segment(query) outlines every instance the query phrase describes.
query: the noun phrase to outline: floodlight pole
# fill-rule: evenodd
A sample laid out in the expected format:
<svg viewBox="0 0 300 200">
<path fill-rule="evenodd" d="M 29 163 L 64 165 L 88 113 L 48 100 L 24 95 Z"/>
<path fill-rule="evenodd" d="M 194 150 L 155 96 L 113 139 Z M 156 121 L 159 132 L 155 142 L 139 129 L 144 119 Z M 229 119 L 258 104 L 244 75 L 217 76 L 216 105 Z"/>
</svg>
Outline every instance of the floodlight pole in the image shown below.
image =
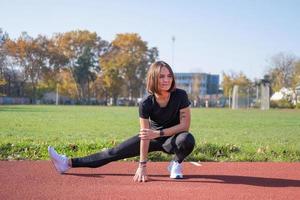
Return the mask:
<svg viewBox="0 0 300 200">
<path fill-rule="evenodd" d="M 59 99 L 59 95 L 58 86 L 58 82 L 56 85 L 56 105 L 58 105 Z"/>
<path fill-rule="evenodd" d="M 174 68 L 174 57 L 175 43 L 175 36 L 172 36 L 172 68 Z"/>
<path fill-rule="evenodd" d="M 58 78 L 56 74 L 57 79 L 56 82 L 57 80 L 56 85 L 56 105 L 60 104 L 59 103 L 59 83 L 60 77 L 61 69 L 59 69 L 58 76 Z"/>
</svg>

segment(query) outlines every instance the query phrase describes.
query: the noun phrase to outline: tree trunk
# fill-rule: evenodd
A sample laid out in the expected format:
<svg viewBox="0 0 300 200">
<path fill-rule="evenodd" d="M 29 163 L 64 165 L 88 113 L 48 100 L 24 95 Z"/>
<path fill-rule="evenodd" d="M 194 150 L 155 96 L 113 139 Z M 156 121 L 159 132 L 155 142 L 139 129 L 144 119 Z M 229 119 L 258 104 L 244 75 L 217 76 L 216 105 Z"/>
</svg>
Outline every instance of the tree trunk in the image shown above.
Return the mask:
<svg viewBox="0 0 300 200">
<path fill-rule="evenodd" d="M 86 81 L 88 81 L 87 84 L 87 92 L 88 104 L 90 105 L 91 104 L 90 99 L 90 88 L 89 79 Z"/>
<path fill-rule="evenodd" d="M 115 94 L 113 96 L 113 104 L 114 106 L 118 104 L 117 103 L 118 96 L 119 95 Z"/>
</svg>

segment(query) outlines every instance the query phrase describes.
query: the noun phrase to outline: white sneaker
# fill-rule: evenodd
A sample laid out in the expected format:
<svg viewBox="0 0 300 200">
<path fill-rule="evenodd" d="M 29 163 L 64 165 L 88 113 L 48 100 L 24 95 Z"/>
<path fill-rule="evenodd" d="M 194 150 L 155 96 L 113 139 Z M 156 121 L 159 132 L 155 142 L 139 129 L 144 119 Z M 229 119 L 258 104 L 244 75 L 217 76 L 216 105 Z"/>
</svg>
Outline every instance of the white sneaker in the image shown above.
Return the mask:
<svg viewBox="0 0 300 200">
<path fill-rule="evenodd" d="M 182 169 L 182 165 L 176 161 L 171 161 L 170 166 L 169 164 L 168 170 L 170 173 L 170 178 L 175 179 L 181 179 L 183 178 Z"/>
<path fill-rule="evenodd" d="M 68 158 L 64 155 L 59 155 L 55 150 L 53 147 L 49 146 L 48 148 L 48 152 L 53 164 L 54 164 L 55 167 L 58 172 L 62 174 L 63 173 L 67 171 L 67 170 L 71 168 L 68 163 Z"/>
</svg>

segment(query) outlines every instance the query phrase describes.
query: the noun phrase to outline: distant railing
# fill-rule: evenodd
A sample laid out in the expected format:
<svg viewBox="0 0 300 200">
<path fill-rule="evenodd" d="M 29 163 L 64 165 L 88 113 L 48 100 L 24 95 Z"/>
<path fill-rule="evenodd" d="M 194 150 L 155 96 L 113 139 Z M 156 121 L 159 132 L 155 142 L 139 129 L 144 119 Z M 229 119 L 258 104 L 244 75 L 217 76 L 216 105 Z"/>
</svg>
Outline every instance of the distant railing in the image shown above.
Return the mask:
<svg viewBox="0 0 300 200">
<path fill-rule="evenodd" d="M 7 104 L 29 104 L 31 103 L 29 98 L 23 97 L 0 97 L 0 105 Z"/>
</svg>

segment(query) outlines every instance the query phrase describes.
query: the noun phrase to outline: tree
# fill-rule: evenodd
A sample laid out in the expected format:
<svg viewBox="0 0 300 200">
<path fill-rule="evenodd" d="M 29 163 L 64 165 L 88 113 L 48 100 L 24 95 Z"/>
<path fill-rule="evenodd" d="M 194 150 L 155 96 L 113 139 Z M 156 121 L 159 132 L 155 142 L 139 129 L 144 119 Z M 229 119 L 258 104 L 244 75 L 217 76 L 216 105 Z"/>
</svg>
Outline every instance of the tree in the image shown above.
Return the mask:
<svg viewBox="0 0 300 200">
<path fill-rule="evenodd" d="M 77 95 L 80 99 L 84 99 L 84 93 L 83 88 L 81 84 L 82 79 L 77 77 L 80 70 L 78 70 L 78 59 L 81 57 L 81 61 L 83 59 L 82 56 L 87 47 L 89 48 L 89 52 L 93 54 L 93 59 L 98 61 L 101 55 L 106 51 L 108 44 L 105 40 L 102 40 L 94 31 L 93 33 L 86 30 L 78 30 L 76 31 L 72 31 L 61 34 L 58 34 L 54 36 L 55 43 L 59 49 L 60 49 L 64 56 L 66 56 L 68 60 L 67 66 L 71 73 L 73 79 L 76 84 L 77 91 Z M 85 76 L 86 78 L 90 76 Z"/>
<path fill-rule="evenodd" d="M 292 82 L 294 70 L 294 67 L 296 59 L 295 55 L 283 53 L 282 52 L 273 56 L 270 61 L 271 67 L 268 74 L 269 74 L 271 81 L 271 86 L 274 91 L 278 91 L 283 87 L 288 87 L 286 88 L 292 87 Z"/>
<path fill-rule="evenodd" d="M 37 96 L 41 98 L 46 92 L 52 92 L 57 90 L 60 85 L 62 81 L 62 77 L 61 72 L 62 74 L 63 69 L 68 62 L 68 58 L 63 54 L 63 52 L 58 46 L 54 38 L 50 38 L 52 39 L 48 39 L 47 46 L 46 56 L 47 58 L 46 67 L 43 68 L 41 78 L 37 87 L 38 92 Z M 64 95 L 67 96 L 69 95 Z"/>
<path fill-rule="evenodd" d="M 192 83 L 192 88 L 191 97 L 190 97 L 194 104 L 195 101 L 196 103 L 199 101 L 199 97 L 201 84 L 201 75 L 199 75 L 195 74 L 194 76 L 193 74 L 192 80 L 193 78 Z M 194 106 L 196 106 L 195 104 Z"/>
<path fill-rule="evenodd" d="M 15 60 L 14 64 L 16 64 L 20 70 L 24 73 L 24 82 L 30 81 L 31 94 L 30 92 L 29 96 L 31 96 L 33 102 L 35 102 L 37 95 L 37 89 L 40 79 L 41 81 L 43 71 L 47 67 L 48 59 L 47 51 L 48 39 L 44 36 L 39 35 L 36 39 L 31 37 L 24 31 L 18 39 L 14 41 L 12 40 L 8 41 L 6 46 L 9 54 Z"/>
<path fill-rule="evenodd" d="M 76 82 L 75 82 L 69 69 L 65 68 L 60 71 L 58 79 L 59 83 L 58 88 L 59 86 L 59 91 L 60 95 L 66 96 L 71 98 L 73 99 L 77 98 L 77 93 Z"/>
<path fill-rule="evenodd" d="M 119 95 L 122 90 L 122 85 L 124 84 L 124 80 L 122 76 L 121 71 L 118 67 L 120 67 L 116 64 L 117 62 L 117 57 L 115 56 L 116 52 L 112 49 L 111 49 L 101 57 L 100 62 L 100 64 L 103 76 L 103 81 L 104 87 L 109 96 L 113 97 L 113 104 L 116 105 L 117 99 Z"/>
<path fill-rule="evenodd" d="M 237 85 L 245 87 L 249 86 L 251 83 L 250 79 L 246 77 L 246 75 L 242 72 L 241 71 L 238 75 L 234 76 L 234 84 Z"/>
<path fill-rule="evenodd" d="M 232 78 L 233 80 L 232 76 L 229 76 L 231 75 L 225 73 L 225 72 L 222 73 L 223 79 L 221 84 L 223 89 L 223 93 L 225 97 L 229 97 L 232 89 L 233 87 L 233 82 Z"/>
<path fill-rule="evenodd" d="M 98 73 L 96 79 L 91 85 L 91 90 L 95 97 L 98 101 L 100 100 L 103 102 L 99 102 L 106 105 L 107 105 L 107 95 L 108 95 L 106 91 L 104 86 L 103 75 L 102 73 Z M 104 99 L 106 101 L 103 101 Z"/>
<path fill-rule="evenodd" d="M 247 78 L 245 74 L 242 72 L 241 72 L 238 74 L 231 72 L 231 74 L 226 74 L 224 71 L 223 73 L 223 78 L 222 83 L 221 83 L 223 88 L 224 94 L 225 97 L 229 97 L 233 88 L 234 85 L 236 85 L 240 86 L 241 89 L 244 88 L 244 90 L 241 90 L 241 94 L 246 96 L 247 90 L 251 85 L 252 84 L 249 78 Z"/>
<path fill-rule="evenodd" d="M 145 82 L 145 77 L 150 63 L 154 62 L 158 55 L 158 52 L 156 48 L 148 49 L 146 41 L 143 41 L 139 35 L 135 33 L 127 33 L 125 34 L 117 34 L 116 38 L 112 42 L 106 54 L 103 55 L 102 61 L 100 64 L 103 70 L 103 73 L 105 86 L 114 99 L 116 103 L 116 99 L 120 93 L 112 90 L 119 90 L 117 88 L 123 85 L 123 94 L 130 98 L 136 98 L 140 96 L 144 86 Z"/>
<path fill-rule="evenodd" d="M 293 75 L 292 84 L 292 88 L 294 88 L 300 84 L 300 60 L 296 61 L 298 62 L 295 62 L 294 66 Z"/>
<path fill-rule="evenodd" d="M 81 56 L 80 55 L 74 67 L 74 73 L 76 82 L 78 83 L 81 88 L 81 94 L 80 96 L 84 98 L 85 101 L 87 99 L 88 103 L 90 103 L 90 83 L 96 80 L 97 74 L 100 70 L 100 68 L 96 60 L 95 61 L 95 56 L 94 52 L 92 52 L 90 47 L 86 46 L 88 47 L 85 47 L 83 52 Z"/>
<path fill-rule="evenodd" d="M 0 96 L 3 95 L 4 95 L 4 87 L 7 83 L 7 80 L 5 78 L 5 73 L 7 70 L 7 58 L 5 48 L 5 43 L 9 38 L 8 34 L 5 32 L 0 28 L 0 89 L 2 86 L 2 90 L 0 90 Z"/>
<path fill-rule="evenodd" d="M 136 34 L 118 34 L 114 41 L 112 43 L 113 47 L 117 50 L 117 64 L 122 71 L 123 77 L 125 81 L 127 88 L 129 98 L 133 97 L 137 97 L 140 84 L 141 86 L 141 81 L 139 72 L 139 68 L 145 67 L 143 62 L 146 58 L 147 47 L 146 42 L 142 41 L 140 37 Z"/>
</svg>

